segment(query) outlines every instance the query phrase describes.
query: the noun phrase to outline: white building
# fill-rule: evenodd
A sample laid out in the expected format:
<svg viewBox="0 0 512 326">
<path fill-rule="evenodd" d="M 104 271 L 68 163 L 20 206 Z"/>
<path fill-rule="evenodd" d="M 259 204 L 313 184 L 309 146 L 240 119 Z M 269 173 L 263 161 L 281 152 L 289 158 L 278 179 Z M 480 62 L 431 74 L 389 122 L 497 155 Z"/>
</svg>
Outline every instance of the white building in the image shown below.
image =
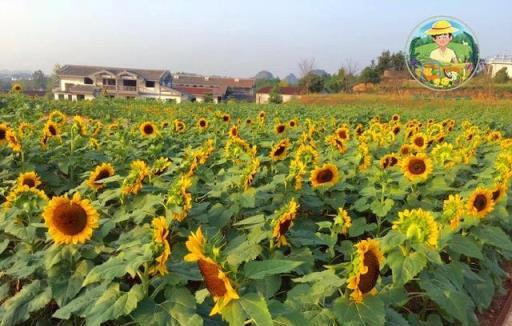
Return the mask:
<svg viewBox="0 0 512 326">
<path fill-rule="evenodd" d="M 505 67 L 509 77 L 512 78 L 512 55 L 500 55 L 492 58 L 486 61 L 489 71 L 490 72 L 492 77 L 494 77 L 496 73 L 500 70 Z"/>
<path fill-rule="evenodd" d="M 124 68 L 102 67 L 75 65 L 64 65 L 57 73 L 59 80 L 59 87 L 53 89 L 54 98 L 57 100 L 91 100 L 100 95 L 113 98 L 128 98 L 155 99 L 179 103 L 183 100 L 188 99 L 188 95 L 176 90 L 172 88 L 172 80 L 171 73 L 167 70 L 157 70 Z"/>
</svg>

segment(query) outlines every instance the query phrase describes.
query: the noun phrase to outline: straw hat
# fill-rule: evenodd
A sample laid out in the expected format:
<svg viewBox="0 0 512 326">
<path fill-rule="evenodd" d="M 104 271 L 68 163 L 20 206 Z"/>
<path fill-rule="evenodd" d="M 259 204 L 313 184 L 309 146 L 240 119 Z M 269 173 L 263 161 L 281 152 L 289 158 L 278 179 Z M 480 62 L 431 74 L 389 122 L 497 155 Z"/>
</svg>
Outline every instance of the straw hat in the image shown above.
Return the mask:
<svg viewBox="0 0 512 326">
<path fill-rule="evenodd" d="M 449 21 L 445 20 L 439 20 L 433 24 L 431 29 L 427 30 L 426 33 L 428 35 L 433 35 L 431 36 L 437 35 L 453 33 L 457 31 L 457 29 L 453 27 L 452 26 Z"/>
</svg>

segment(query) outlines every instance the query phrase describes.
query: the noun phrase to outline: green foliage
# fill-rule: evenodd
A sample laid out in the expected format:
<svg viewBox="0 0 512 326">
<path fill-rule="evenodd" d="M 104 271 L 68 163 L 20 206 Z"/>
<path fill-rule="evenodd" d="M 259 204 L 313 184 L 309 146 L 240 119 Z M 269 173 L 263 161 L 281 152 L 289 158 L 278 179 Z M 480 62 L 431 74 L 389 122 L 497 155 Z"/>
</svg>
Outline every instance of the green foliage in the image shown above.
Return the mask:
<svg viewBox="0 0 512 326">
<path fill-rule="evenodd" d="M 507 67 L 504 67 L 499 70 L 498 70 L 493 78 L 493 80 L 495 83 L 502 84 L 506 83 L 510 81 L 510 78 L 507 69 Z"/>
</svg>

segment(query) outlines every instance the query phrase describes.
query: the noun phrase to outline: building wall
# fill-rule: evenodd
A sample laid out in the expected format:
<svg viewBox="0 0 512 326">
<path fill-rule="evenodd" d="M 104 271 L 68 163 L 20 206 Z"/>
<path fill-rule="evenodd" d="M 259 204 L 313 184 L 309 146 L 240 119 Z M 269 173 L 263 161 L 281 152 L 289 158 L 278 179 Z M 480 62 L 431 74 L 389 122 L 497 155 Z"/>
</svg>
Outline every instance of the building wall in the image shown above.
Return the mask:
<svg viewBox="0 0 512 326">
<path fill-rule="evenodd" d="M 258 93 L 256 95 L 256 103 L 259 104 L 265 104 L 269 103 L 270 94 Z M 291 101 L 295 99 L 298 99 L 302 96 L 298 95 L 281 95 L 284 103 Z"/>
<path fill-rule="evenodd" d="M 84 78 L 77 78 L 67 77 L 65 78 L 60 80 L 60 89 L 64 91 L 65 89 L 65 85 L 67 84 L 80 85 L 84 85 Z"/>
</svg>

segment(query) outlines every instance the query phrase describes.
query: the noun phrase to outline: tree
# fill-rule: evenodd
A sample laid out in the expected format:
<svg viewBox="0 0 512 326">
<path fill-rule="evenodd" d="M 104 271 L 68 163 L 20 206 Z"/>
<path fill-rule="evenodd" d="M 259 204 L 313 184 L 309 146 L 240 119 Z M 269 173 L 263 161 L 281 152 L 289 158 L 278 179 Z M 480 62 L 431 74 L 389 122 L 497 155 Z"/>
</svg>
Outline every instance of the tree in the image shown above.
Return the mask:
<svg viewBox="0 0 512 326">
<path fill-rule="evenodd" d="M 493 79 L 494 82 L 497 83 L 506 83 L 511 80 L 507 72 L 507 68 L 505 67 L 504 67 L 497 71 Z"/>
<path fill-rule="evenodd" d="M 299 85 L 300 85 L 309 92 L 310 88 L 310 84 L 312 77 L 311 71 L 312 72 L 313 71 L 315 64 L 315 60 L 314 58 L 311 58 L 307 59 L 302 59 L 298 64 L 299 69 L 300 73 L 300 78 Z"/>
<path fill-rule="evenodd" d="M 52 93 L 54 87 L 55 88 L 59 86 L 59 80 L 57 76 L 58 71 L 61 69 L 61 65 L 57 64 L 55 64 L 53 68 L 52 74 L 48 77 L 46 85 L 46 90 L 47 96 L 52 97 Z"/>
<path fill-rule="evenodd" d="M 269 103 L 279 104 L 283 102 L 283 99 L 281 94 L 280 93 L 279 87 L 280 86 L 276 85 L 272 88 L 272 90 L 269 96 Z"/>
<path fill-rule="evenodd" d="M 376 66 L 374 61 L 372 59 L 371 65 L 363 69 L 363 70 L 360 75 L 359 80 L 360 82 L 365 83 L 379 83 L 380 81 L 380 76 L 379 71 Z"/>
<path fill-rule="evenodd" d="M 377 62 L 376 69 L 381 76 L 385 70 L 404 71 L 406 66 L 405 61 L 405 57 L 404 52 L 400 51 L 396 53 L 392 53 L 388 50 L 381 53 L 381 55 L 377 58 Z"/>
<path fill-rule="evenodd" d="M 34 89 L 37 90 L 44 90 L 48 87 L 47 86 L 48 79 L 41 70 L 36 70 L 32 75 L 32 84 Z"/>
<path fill-rule="evenodd" d="M 309 74 L 300 79 L 299 84 L 299 86 L 306 90 L 309 93 L 316 93 L 321 92 L 324 90 L 324 86 L 326 81 L 331 76 L 327 75 L 323 77 L 311 72 Z"/>
<path fill-rule="evenodd" d="M 205 94 L 203 98 L 203 102 L 206 103 L 212 103 L 213 101 L 213 94 L 210 92 L 209 92 Z"/>
</svg>

